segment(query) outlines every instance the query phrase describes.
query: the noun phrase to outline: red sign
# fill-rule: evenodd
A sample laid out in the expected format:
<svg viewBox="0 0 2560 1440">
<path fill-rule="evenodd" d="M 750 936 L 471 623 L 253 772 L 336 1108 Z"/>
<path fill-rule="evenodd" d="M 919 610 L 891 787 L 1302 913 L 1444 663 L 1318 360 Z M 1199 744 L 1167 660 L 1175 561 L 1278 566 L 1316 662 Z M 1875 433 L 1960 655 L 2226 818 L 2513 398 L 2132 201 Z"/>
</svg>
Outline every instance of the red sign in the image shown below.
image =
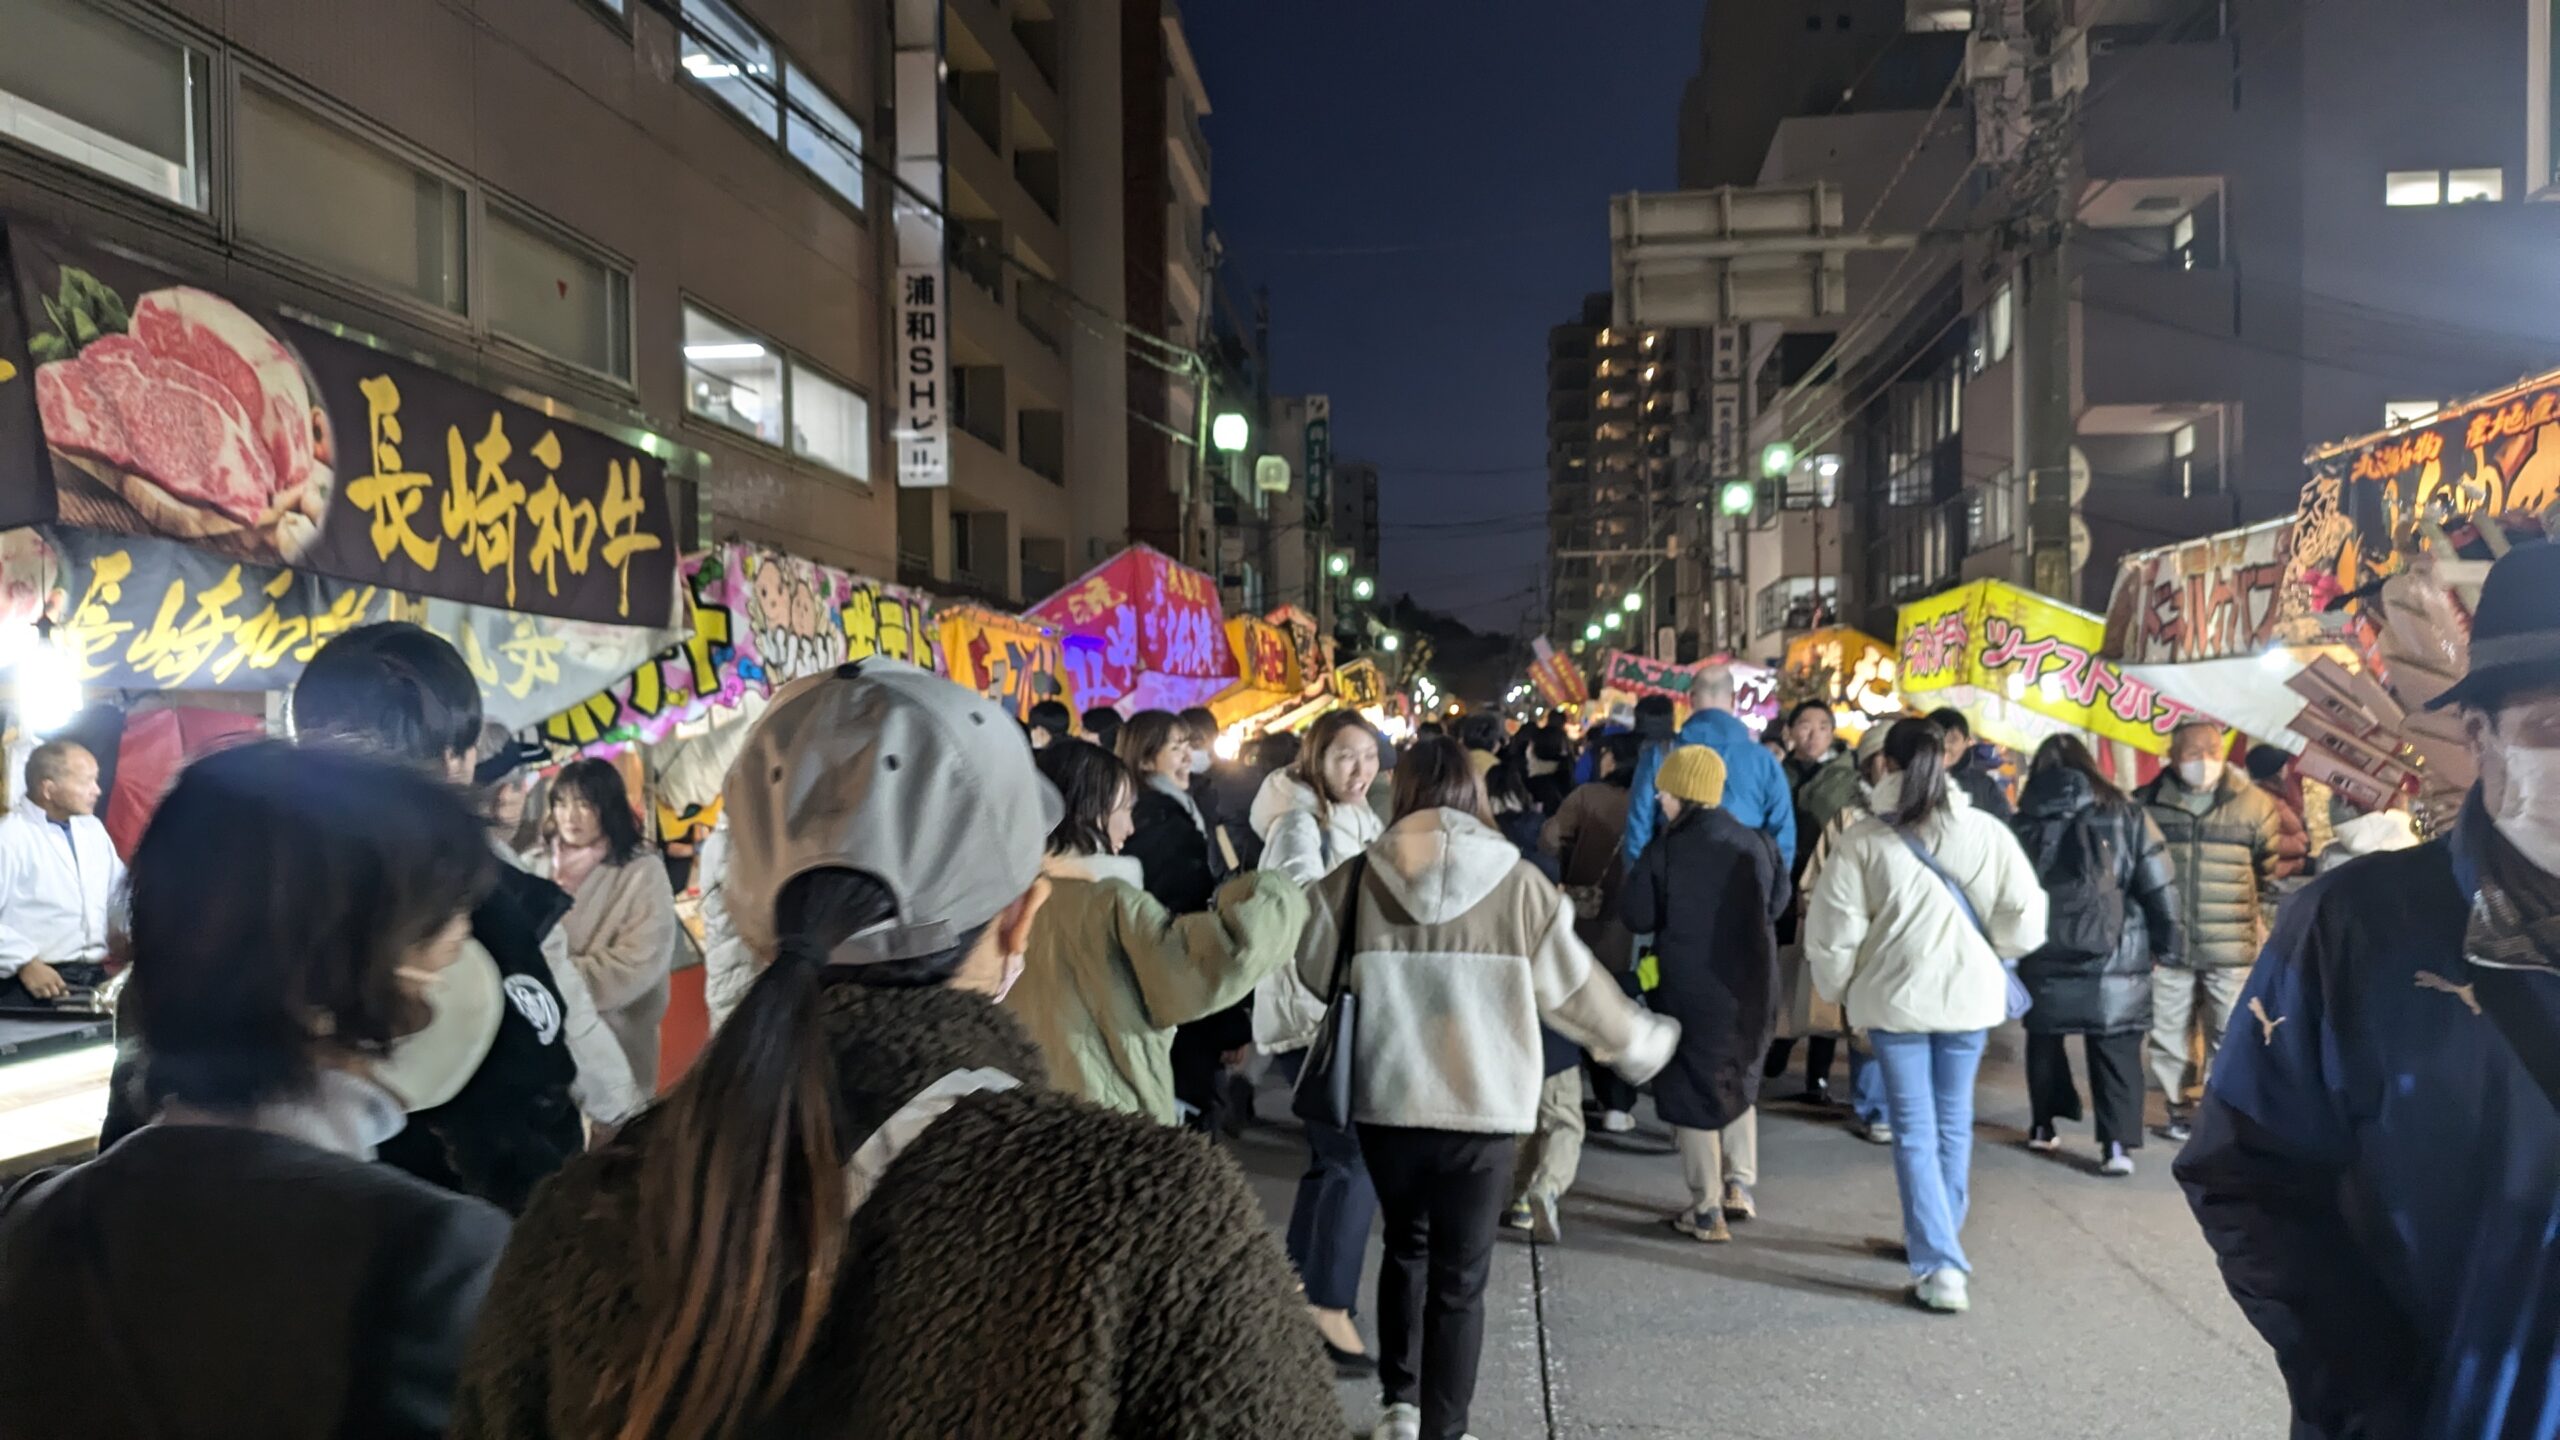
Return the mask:
<svg viewBox="0 0 2560 1440">
<path fill-rule="evenodd" d="M 1059 628 L 1075 694 L 1088 706 L 1128 702 L 1172 708 L 1200 702 L 1238 679 L 1238 666 L 1228 640 L 1215 584 L 1206 574 L 1182 565 L 1148 546 L 1132 546 L 1027 611 L 1028 616 Z"/>
</svg>

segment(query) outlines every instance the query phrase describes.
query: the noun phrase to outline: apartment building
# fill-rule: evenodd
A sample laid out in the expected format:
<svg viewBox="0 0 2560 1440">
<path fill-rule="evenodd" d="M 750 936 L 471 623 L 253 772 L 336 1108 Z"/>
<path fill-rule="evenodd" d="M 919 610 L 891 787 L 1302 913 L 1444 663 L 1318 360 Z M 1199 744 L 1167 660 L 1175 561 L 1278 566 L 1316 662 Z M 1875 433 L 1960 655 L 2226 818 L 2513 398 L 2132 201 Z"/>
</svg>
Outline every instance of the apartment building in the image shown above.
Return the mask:
<svg viewBox="0 0 2560 1440">
<path fill-rule="evenodd" d="M 1613 327 L 1609 293 L 1586 295 L 1575 318 L 1550 330 L 1548 341 L 1548 631 L 1560 642 L 1591 644 L 1590 627 L 1599 626 L 1601 642 L 1651 653 L 1658 629 L 1670 624 L 1670 599 L 1647 583 L 1674 548 L 1678 477 L 1672 454 L 1672 431 L 1686 400 L 1662 332 Z M 1641 598 L 1637 610 L 1626 611 L 1623 599 L 1632 592 Z"/>
<path fill-rule="evenodd" d="M 878 0 L 815 9 L 768 0 L 526 0 L 506 5 L 377 0 L 243 6 L 212 0 L 10 0 L 0 52 L 0 213 L 124 252 L 248 303 L 279 305 L 499 392 L 667 454 L 689 542 L 736 535 L 876 575 L 896 566 L 895 521 L 874 399 L 881 385 L 881 182 L 867 158 L 887 97 L 885 23 Z"/>
<path fill-rule="evenodd" d="M 1211 106 L 1174 0 L 1122 0 L 1122 85 L 1124 132 L 1124 270 L 1128 319 L 1133 327 L 1197 353 L 1206 344 L 1214 265 L 1206 214 L 1210 196 L 1210 150 L 1200 122 Z M 1166 348 L 1139 339 L 1128 352 L 1128 536 L 1204 570 L 1214 565 L 1214 490 L 1203 481 L 1200 397 L 1207 369 L 1180 365 Z"/>
</svg>

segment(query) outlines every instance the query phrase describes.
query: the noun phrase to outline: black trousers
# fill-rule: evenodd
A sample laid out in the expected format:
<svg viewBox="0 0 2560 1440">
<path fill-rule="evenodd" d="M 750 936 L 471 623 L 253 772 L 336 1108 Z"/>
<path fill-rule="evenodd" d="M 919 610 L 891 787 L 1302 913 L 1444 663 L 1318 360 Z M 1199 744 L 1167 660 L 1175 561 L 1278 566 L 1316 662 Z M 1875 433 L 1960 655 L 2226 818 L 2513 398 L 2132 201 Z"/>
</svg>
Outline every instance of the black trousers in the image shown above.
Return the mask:
<svg viewBox="0 0 2560 1440">
<path fill-rule="evenodd" d="M 2089 1077 L 2090 1107 L 2099 1146 L 2116 1143 L 2130 1150 L 2142 1147 L 2144 1081 L 2141 1060 L 2145 1032 L 2135 1031 L 2120 1034 L 2080 1036 Z M 2066 1055 L 2066 1035 L 2030 1033 L 2026 1038 L 2026 1070 L 2034 1125 L 2048 1128 L 2058 1120 L 2078 1120 L 2082 1117 L 2081 1098 Z"/>
<path fill-rule="evenodd" d="M 1809 1090 L 1816 1082 L 1826 1082 L 1836 1056 L 1837 1040 L 1834 1035 L 1810 1036 L 1806 1041 L 1806 1082 Z M 1791 1058 L 1795 1041 L 1787 1037 L 1773 1040 L 1765 1061 L 1763 1072 L 1764 1079 L 1777 1079 L 1784 1076 Z"/>
<path fill-rule="evenodd" d="M 1197 1020 L 1177 1026 L 1170 1054 L 1171 1076 L 1177 1101 L 1194 1107 L 1193 1127 L 1211 1131 L 1229 1128 L 1231 1098 L 1223 1059 L 1224 1053 L 1252 1043 L 1250 999 Z"/>
<path fill-rule="evenodd" d="M 1484 1335 L 1484 1294 L 1501 1213 L 1508 1201 L 1518 1137 L 1362 1125 L 1357 1132 L 1384 1219 L 1384 1251 L 1377 1308 L 1380 1342 L 1379 1365 L 1384 1401 L 1419 1406 L 1422 1440 L 1458 1440 L 1466 1431 Z"/>
<path fill-rule="evenodd" d="M 1614 1069 L 1590 1060 L 1586 1052 L 1586 1077 L 1593 1097 L 1604 1111 L 1633 1112 L 1641 1092 L 1638 1085 L 1623 1078 Z M 1623 992 L 1640 1005 L 1644 1003 L 1639 980 L 1631 969 L 1612 973 Z"/>
</svg>

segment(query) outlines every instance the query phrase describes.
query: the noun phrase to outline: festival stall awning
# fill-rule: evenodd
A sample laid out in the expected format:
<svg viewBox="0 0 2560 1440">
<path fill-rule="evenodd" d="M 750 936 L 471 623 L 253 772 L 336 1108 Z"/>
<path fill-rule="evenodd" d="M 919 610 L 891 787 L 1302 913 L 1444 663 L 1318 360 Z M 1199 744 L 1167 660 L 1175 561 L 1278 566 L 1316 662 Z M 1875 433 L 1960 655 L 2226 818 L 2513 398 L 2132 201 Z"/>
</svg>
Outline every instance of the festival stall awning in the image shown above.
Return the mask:
<svg viewBox="0 0 2560 1440">
<path fill-rule="evenodd" d="M 683 560 L 691 605 L 690 637 L 660 652 L 611 685 L 541 723 L 544 739 L 576 748 L 625 740 L 653 743 L 714 707 L 734 707 L 747 692 L 765 696 L 793 680 L 851 660 L 881 655 L 941 671 L 926 599 L 921 594 L 762 547 L 731 543 Z"/>
<path fill-rule="evenodd" d="M 1907 708 L 1898 683 L 1899 664 L 1892 646 L 1852 627 L 1836 626 L 1812 631 L 1789 643 L 1783 659 L 1781 690 L 1790 684 L 1801 685 L 1834 708 L 1842 732 L 1853 737 L 1878 720 L 1898 716 Z"/>
<path fill-rule="evenodd" d="M 1177 709 L 1206 703 L 1240 679 L 1236 655 L 1228 642 L 1216 586 L 1208 575 L 1179 563 L 1146 545 L 1134 545 L 1031 608 L 1028 617 L 1059 628 L 1074 691 L 1086 705 L 1110 705 L 1127 714 L 1150 708 Z"/>
<path fill-rule="evenodd" d="M 2126 743 L 2153 755 L 2165 754 L 2176 727 L 2199 711 L 2098 657 L 2105 631 L 2100 618 L 2015 586 L 1985 579 L 1903 606 L 1898 614 L 1900 686 L 1905 695 L 1922 704 L 1951 703 L 1968 712 L 1987 737 L 2016 748 L 2029 748 L 2059 726 Z"/>
<path fill-rule="evenodd" d="M 1248 616 L 1229 618 L 1224 629 L 1241 677 L 1207 704 L 1222 729 L 1298 702 L 1306 688 L 1299 653 L 1288 631 L 1269 620 Z"/>
<path fill-rule="evenodd" d="M 1354 709 L 1366 709 L 1385 705 L 1390 692 L 1385 679 L 1374 659 L 1363 656 L 1336 668 L 1334 675 L 1334 688 L 1341 702 Z"/>
<path fill-rule="evenodd" d="M 1030 620 L 968 604 L 936 608 L 935 621 L 947 674 L 954 682 L 1007 706 L 1018 718 L 1027 718 L 1033 705 L 1053 699 L 1074 708 L 1077 698 L 1068 674 L 1063 647 L 1055 629 Z"/>
<path fill-rule="evenodd" d="M 1685 720 L 1689 694 L 1700 670 L 1720 664 L 1732 673 L 1736 688 L 1736 715 L 1748 724 L 1764 725 L 1775 715 L 1776 670 L 1720 654 L 1688 665 L 1662 661 L 1614 648 L 1602 654 L 1599 679 L 1602 691 L 1634 699 L 1657 696 L 1673 700 L 1676 714 Z"/>
</svg>

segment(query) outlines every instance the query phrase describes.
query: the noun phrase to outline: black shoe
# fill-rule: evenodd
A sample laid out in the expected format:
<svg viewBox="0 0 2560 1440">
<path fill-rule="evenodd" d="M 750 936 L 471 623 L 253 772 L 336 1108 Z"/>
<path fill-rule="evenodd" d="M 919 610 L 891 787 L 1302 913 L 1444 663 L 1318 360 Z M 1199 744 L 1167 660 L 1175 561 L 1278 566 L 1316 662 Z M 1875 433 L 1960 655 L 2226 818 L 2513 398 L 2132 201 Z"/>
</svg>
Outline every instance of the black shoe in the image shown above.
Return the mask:
<svg viewBox="0 0 2560 1440">
<path fill-rule="evenodd" d="M 2191 1138 L 2191 1130 L 2185 1115 L 2172 1114 L 2165 1125 L 2158 1132 L 2162 1137 L 2174 1143 L 2183 1144 Z"/>
<path fill-rule="evenodd" d="M 1337 1348 L 1329 1341 L 1324 1341 L 1324 1348 L 1329 1359 L 1333 1363 L 1338 1379 L 1359 1379 L 1374 1376 L 1378 1369 L 1375 1357 L 1363 1351 L 1347 1351 Z"/>
<path fill-rule="evenodd" d="M 1830 1107 L 1835 1104 L 1827 1079 L 1814 1079 L 1808 1083 L 1807 1088 L 1796 1098 L 1799 1103 L 1819 1107 Z"/>
</svg>

